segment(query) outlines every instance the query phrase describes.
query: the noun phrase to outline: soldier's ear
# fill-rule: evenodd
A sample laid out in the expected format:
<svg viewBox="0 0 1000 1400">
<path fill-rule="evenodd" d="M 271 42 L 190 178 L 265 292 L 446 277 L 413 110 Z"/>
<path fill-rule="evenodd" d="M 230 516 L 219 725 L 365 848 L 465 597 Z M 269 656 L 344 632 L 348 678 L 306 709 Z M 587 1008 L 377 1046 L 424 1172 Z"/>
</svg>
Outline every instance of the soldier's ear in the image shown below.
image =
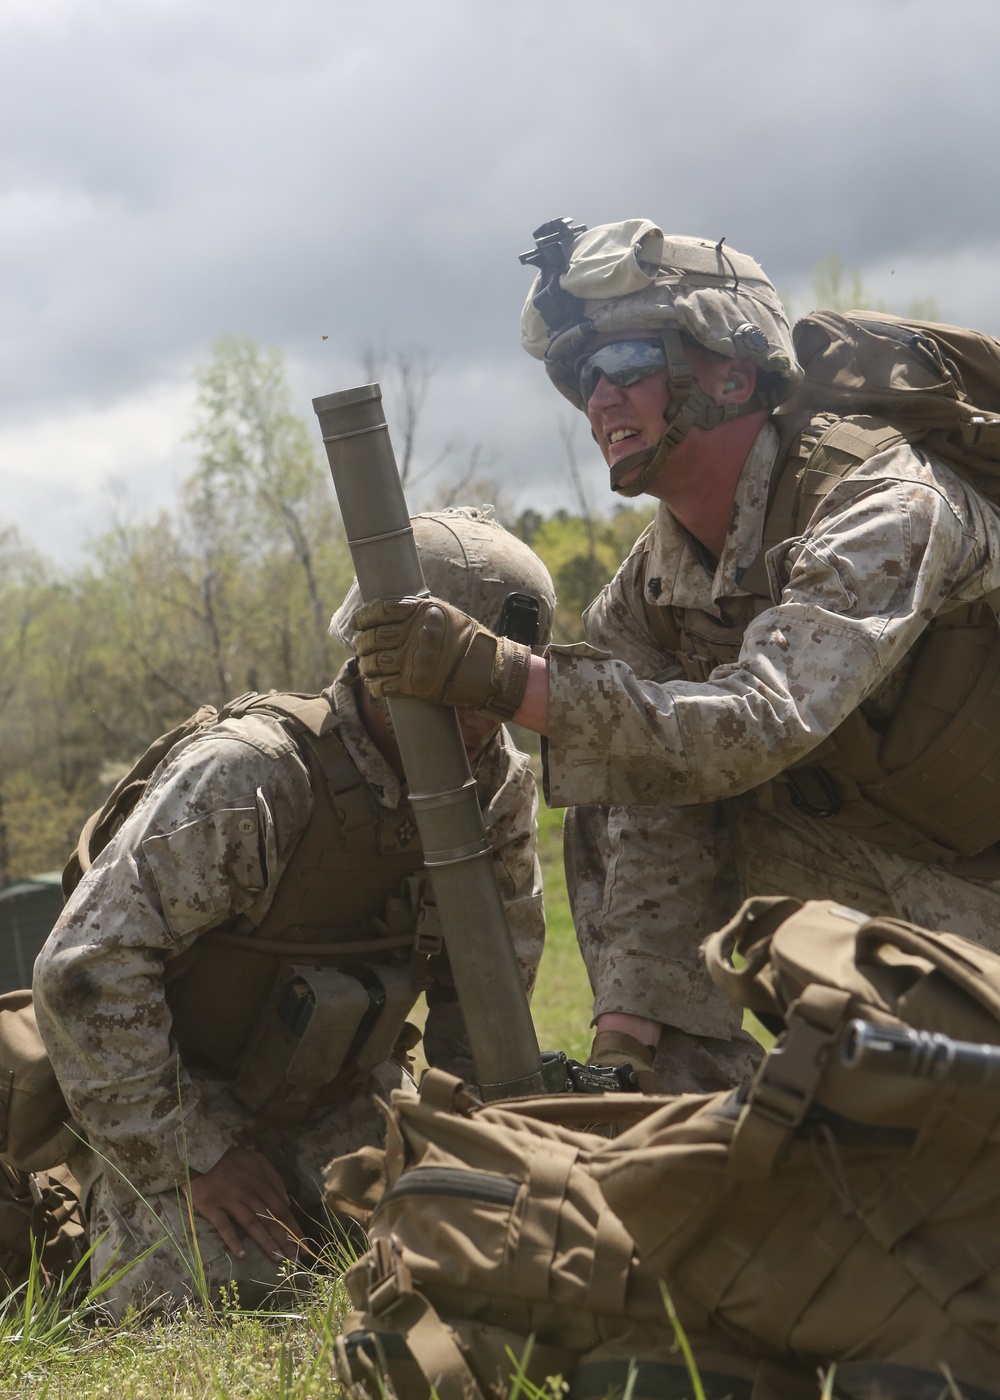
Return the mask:
<svg viewBox="0 0 1000 1400">
<path fill-rule="evenodd" d="M 715 395 L 716 401 L 722 404 L 741 404 L 750 400 L 756 390 L 757 368 L 746 361 L 732 358 L 718 365 L 718 377 Z"/>
</svg>

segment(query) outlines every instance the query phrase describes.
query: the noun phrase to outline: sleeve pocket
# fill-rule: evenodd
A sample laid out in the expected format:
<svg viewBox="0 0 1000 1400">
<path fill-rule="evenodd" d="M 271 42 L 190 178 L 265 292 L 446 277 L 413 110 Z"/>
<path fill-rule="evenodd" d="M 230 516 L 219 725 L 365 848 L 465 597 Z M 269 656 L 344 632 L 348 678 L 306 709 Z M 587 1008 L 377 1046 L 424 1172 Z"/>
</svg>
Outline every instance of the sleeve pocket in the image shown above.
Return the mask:
<svg viewBox="0 0 1000 1400">
<path fill-rule="evenodd" d="M 186 936 L 243 912 L 266 890 L 267 870 L 264 853 L 273 842 L 273 825 L 262 793 L 258 790 L 255 802 L 211 812 L 168 833 L 147 838 L 141 845 L 161 902 L 165 920 L 174 937 Z"/>
</svg>

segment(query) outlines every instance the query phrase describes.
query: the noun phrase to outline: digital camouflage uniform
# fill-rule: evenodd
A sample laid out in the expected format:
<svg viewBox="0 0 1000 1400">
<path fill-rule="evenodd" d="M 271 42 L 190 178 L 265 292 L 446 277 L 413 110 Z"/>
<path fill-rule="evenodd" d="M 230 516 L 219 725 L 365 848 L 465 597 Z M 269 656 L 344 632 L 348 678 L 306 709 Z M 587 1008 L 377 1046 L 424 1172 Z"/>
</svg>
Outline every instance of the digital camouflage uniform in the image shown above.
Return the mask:
<svg viewBox="0 0 1000 1400">
<path fill-rule="evenodd" d="M 521 258 L 539 269 L 522 310 L 521 339 L 562 395 L 583 412 L 602 374 L 625 391 L 646 375 L 665 372 L 664 435 L 610 461 L 611 488 L 630 497 L 663 486 L 668 460 L 693 430 L 705 435 L 687 455 L 691 471 L 713 447 L 713 433 L 744 414 L 779 411 L 760 431 L 737 482 L 727 536 L 717 562 L 660 504 L 654 523 L 586 616 L 587 648 L 550 648 L 546 790 L 553 805 L 579 804 L 567 819 L 567 867 L 576 924 L 595 992 L 595 1013 L 625 1012 L 666 1025 L 656 1064 L 664 1088 L 716 1087 L 711 1068 L 735 1022 L 701 973 L 697 946 L 749 893 L 831 896 L 873 913 L 893 911 L 917 922 L 989 939 L 998 921 L 996 838 L 954 829 L 989 804 L 989 781 L 976 794 L 976 813 L 953 802 L 944 832 L 931 818 L 929 763 L 937 728 L 926 717 L 956 715 L 947 757 L 962 722 L 965 747 L 951 772 L 964 792 L 976 786 L 975 699 L 987 692 L 962 660 L 948 671 L 958 701 L 939 704 L 942 685 L 919 660 L 989 651 L 981 676 L 994 676 L 999 644 L 987 597 L 1000 585 L 998 515 L 950 469 L 909 445 L 893 427 L 892 406 L 855 408 L 868 361 L 838 361 L 843 377 L 806 380 L 781 298 L 757 262 L 725 243 L 665 233 L 649 220 L 632 219 L 588 229 L 558 219 L 535 230 L 536 249 Z M 899 372 L 880 362 L 880 387 L 940 387 L 950 403 L 966 395 L 940 351 Z M 709 393 L 696 374 L 699 353 L 755 368 L 752 394 Z M 976 350 L 977 375 L 993 374 L 992 348 Z M 812 336 L 811 365 L 826 364 L 821 337 Z M 903 324 L 900 344 L 928 340 Z M 914 394 L 887 394 L 897 409 Z"/>
<path fill-rule="evenodd" d="M 92 1145 L 72 1163 L 83 1187 L 95 1240 L 94 1276 L 114 1255 L 119 1266 L 169 1234 L 182 1245 L 191 1230 L 178 1194 L 188 1168 L 206 1172 L 233 1145 L 258 1148 L 277 1166 L 299 1211 L 307 1218 L 321 1212 L 320 1171 L 332 1157 L 379 1140 L 383 1121 L 373 1101 L 408 1078 L 391 1060 L 315 1120 L 292 1126 L 261 1123 L 236 1099 L 220 1073 L 179 1060 L 164 990 L 172 968 L 205 933 L 237 915 L 246 927 L 263 921 L 314 804 L 307 765 L 292 732 L 276 718 L 259 713 L 220 722 L 205 734 L 178 744 L 155 775 L 137 808 L 81 881 L 38 959 L 34 988 L 37 1019 L 72 1114 Z M 473 767 L 524 983 L 531 989 L 542 948 L 544 927 L 539 868 L 535 852 L 535 787 L 527 759 L 500 729 Z M 351 662 L 331 688 L 344 746 L 381 808 L 401 813 L 395 832 L 401 847 L 420 845 L 399 780 L 372 741 L 358 714 Z M 425 1044 L 429 1059 L 461 1073 L 471 1068 L 446 959 L 439 955 L 427 965 L 431 983 Z M 249 1240 L 246 1261 L 231 1259 L 214 1229 L 199 1218 L 197 1238 L 211 1290 L 234 1278 L 244 1303 L 257 1303 L 278 1280 L 278 1268 Z M 191 1275 L 178 1250 L 167 1242 L 127 1276 L 110 1303 L 119 1314 L 132 1297 L 179 1299 L 192 1292 Z M 422 911 L 430 898 L 424 875 L 419 902 Z"/>
<path fill-rule="evenodd" d="M 876 727 L 892 713 L 918 639 L 930 618 L 959 603 L 976 602 L 1000 587 L 1000 522 L 995 512 L 951 470 L 905 444 L 874 455 L 835 486 L 801 537 L 788 539 L 767 555 L 773 605 L 754 617 L 740 581 L 761 547 L 768 485 L 779 437 L 769 422 L 757 439 L 739 481 L 727 541 L 716 567 L 663 505 L 632 554 L 586 614 L 587 647 L 551 647 L 546 789 L 552 804 L 607 804 L 568 813 L 567 861 L 580 943 L 595 990 L 595 1014 L 623 1010 L 699 1036 L 726 1037 L 737 1024 L 700 969 L 698 946 L 751 893 L 835 899 L 873 914 L 890 913 L 933 928 L 949 929 L 1000 949 L 1000 887 L 975 860 L 928 864 L 774 801 L 777 776 L 816 746 L 859 706 Z M 690 681 L 652 633 L 643 604 L 643 552 L 647 548 L 645 603 L 698 609 L 746 633 L 737 663 L 718 666 L 705 681 Z M 670 1030 L 657 1061 L 673 1087 L 687 1087 L 669 1076 Z"/>
</svg>

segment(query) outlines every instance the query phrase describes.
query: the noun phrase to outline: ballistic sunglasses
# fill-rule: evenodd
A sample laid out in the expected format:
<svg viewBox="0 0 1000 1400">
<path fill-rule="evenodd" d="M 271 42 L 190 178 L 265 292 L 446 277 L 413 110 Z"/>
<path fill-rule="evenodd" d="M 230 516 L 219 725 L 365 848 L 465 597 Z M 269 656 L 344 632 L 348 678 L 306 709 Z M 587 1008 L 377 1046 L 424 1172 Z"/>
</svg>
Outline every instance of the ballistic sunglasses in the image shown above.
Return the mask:
<svg viewBox="0 0 1000 1400">
<path fill-rule="evenodd" d="M 602 374 L 616 387 L 625 388 L 647 377 L 665 371 L 668 365 L 663 344 L 645 340 L 623 340 L 604 345 L 579 363 L 577 370 L 579 391 L 585 405 L 593 393 Z"/>
</svg>

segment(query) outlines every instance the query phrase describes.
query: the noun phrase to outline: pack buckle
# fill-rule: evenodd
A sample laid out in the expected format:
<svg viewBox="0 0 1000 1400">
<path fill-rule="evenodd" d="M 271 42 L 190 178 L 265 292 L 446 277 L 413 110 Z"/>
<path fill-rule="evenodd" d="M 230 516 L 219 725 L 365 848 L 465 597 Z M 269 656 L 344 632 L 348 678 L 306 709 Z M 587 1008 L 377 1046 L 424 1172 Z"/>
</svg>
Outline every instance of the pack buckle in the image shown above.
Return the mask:
<svg viewBox="0 0 1000 1400">
<path fill-rule="evenodd" d="M 374 1241 L 367 1262 L 368 1306 L 372 1314 L 380 1315 L 388 1312 L 414 1291 L 411 1271 L 402 1258 L 402 1248 L 397 1235 L 391 1234 L 388 1240 L 381 1238 Z"/>
</svg>

